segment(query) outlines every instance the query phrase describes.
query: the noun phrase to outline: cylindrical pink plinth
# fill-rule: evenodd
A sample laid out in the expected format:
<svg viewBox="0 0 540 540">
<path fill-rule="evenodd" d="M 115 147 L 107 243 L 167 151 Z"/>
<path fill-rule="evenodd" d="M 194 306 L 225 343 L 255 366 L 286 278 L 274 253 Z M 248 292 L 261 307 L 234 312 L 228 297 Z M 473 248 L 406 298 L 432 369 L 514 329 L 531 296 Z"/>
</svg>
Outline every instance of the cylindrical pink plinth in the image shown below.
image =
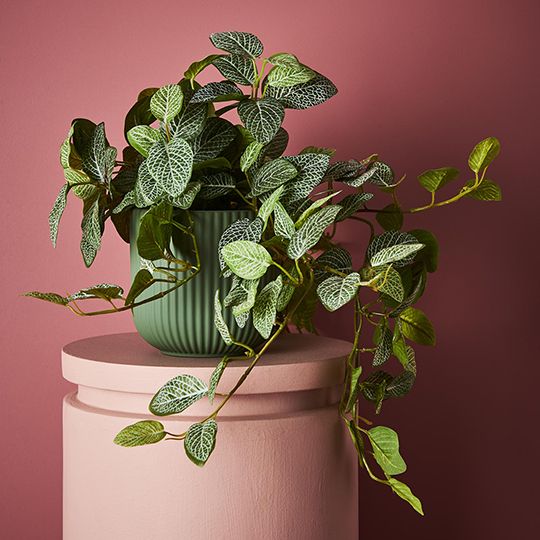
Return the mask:
<svg viewBox="0 0 540 540">
<path fill-rule="evenodd" d="M 121 428 L 140 419 L 157 419 L 148 412 L 148 403 L 157 389 L 174 376 L 188 372 L 208 382 L 218 359 L 166 357 L 146 344 L 137 334 L 117 334 L 76 341 L 63 349 L 63 372 L 66 379 L 78 385 L 78 391 L 67 395 L 64 401 L 64 540 L 233 540 L 358 540 L 357 457 L 338 414 L 337 406 L 343 375 L 343 359 L 351 346 L 343 341 L 314 336 L 286 335 L 274 345 L 219 416 L 216 448 L 204 468 L 196 467 L 185 457 L 181 442 L 167 441 L 143 447 L 125 448 L 113 445 L 113 438 Z M 204 397 L 181 414 L 161 419 L 168 431 L 180 433 L 214 409 Z M 226 368 L 218 392 L 230 390 L 245 369 L 245 361 L 235 361 Z"/>
</svg>

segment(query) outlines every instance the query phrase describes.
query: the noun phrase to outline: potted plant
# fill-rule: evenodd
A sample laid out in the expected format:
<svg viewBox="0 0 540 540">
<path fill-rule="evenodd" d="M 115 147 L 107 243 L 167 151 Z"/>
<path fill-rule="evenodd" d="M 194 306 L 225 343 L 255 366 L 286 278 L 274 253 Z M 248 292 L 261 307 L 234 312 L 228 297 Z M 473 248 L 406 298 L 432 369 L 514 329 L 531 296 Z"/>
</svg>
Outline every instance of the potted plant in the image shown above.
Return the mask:
<svg viewBox="0 0 540 540">
<path fill-rule="evenodd" d="M 333 149 L 310 146 L 295 155 L 284 155 L 289 137 L 282 125 L 286 109 L 304 109 L 323 103 L 337 92 L 332 82 L 289 53 L 278 53 L 262 59 L 263 45 L 253 33 L 223 32 L 209 36 L 218 52 L 192 64 L 178 83 L 143 90 L 125 118 L 125 133 L 128 144 L 119 160 L 116 149 L 109 144 L 103 124 L 76 118 L 59 153 L 65 181 L 49 217 L 51 241 L 56 244 L 58 226 L 69 192 L 83 201 L 81 252 L 87 266 L 91 265 L 99 249 L 105 225 L 109 220 L 131 248 L 132 284 L 125 295 L 121 286 L 106 283 L 88 287 L 68 296 L 31 291 L 28 295 L 67 307 L 77 315 L 87 316 L 132 310 L 137 328 L 143 338 L 166 354 L 222 356 L 209 382 L 190 375 L 178 375 L 157 391 L 148 408 L 156 417 L 180 413 L 203 396 L 213 401 L 223 371 L 239 354 L 249 365 L 231 392 L 224 396 L 211 414 L 181 434 L 168 433 L 159 420 L 141 421 L 124 428 L 115 438 L 117 445 L 132 446 L 156 443 L 166 438 L 182 440 L 188 457 L 199 466 L 205 463 L 215 447 L 219 413 L 281 333 L 297 330 L 314 331 L 313 318 L 318 303 L 331 312 L 351 304 L 354 337 L 349 356 L 345 360 L 345 378 L 339 410 L 363 467 L 371 478 L 387 486 L 422 514 L 422 505 L 406 484 L 395 478 L 407 469 L 399 450 L 398 434 L 388 427 L 374 426 L 360 415 L 359 399 L 367 400 L 378 414 L 385 400 L 401 397 L 410 392 L 416 377 L 415 344 L 435 345 L 435 332 L 427 316 L 415 306 L 423 295 L 429 274 L 437 269 L 438 245 L 435 236 L 425 229 L 404 230 L 405 216 L 454 203 L 466 197 L 484 201 L 501 200 L 501 189 L 485 175 L 500 150 L 499 142 L 491 136 L 476 145 L 468 158 L 470 171 L 450 198 L 439 197 L 439 190 L 460 177 L 458 169 L 448 167 L 426 170 L 417 179 L 429 194 L 428 203 L 404 209 L 397 194 L 404 183 L 376 154 L 360 160 L 332 161 Z M 357 248 L 366 255 L 361 266 L 354 268 L 351 254 L 334 240 L 337 228 L 348 220 L 358 220 L 370 228 L 370 242 Z M 211 65 L 221 74 L 220 80 L 201 86 L 195 78 Z M 377 210 L 370 204 L 375 189 L 392 200 Z M 81 304 L 88 299 L 102 299 L 107 307 L 86 312 Z M 397 376 L 382 369 L 389 360 L 401 367 Z M 227 113 L 237 114 L 239 124 L 224 118 Z"/>
</svg>

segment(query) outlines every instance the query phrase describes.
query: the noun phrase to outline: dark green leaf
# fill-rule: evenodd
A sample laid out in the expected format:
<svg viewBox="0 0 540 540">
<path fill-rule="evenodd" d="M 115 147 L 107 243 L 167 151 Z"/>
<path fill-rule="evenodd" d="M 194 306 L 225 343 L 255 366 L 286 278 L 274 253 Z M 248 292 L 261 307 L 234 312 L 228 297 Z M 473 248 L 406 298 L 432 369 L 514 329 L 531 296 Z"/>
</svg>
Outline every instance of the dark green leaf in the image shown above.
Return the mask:
<svg viewBox="0 0 540 540">
<path fill-rule="evenodd" d="M 128 293 L 125 301 L 125 305 L 128 305 L 134 302 L 137 297 L 143 292 L 153 283 L 153 279 L 152 274 L 148 270 L 143 268 L 137 272 Z"/>
<path fill-rule="evenodd" d="M 400 208 L 394 204 L 389 204 L 376 214 L 376 218 L 378 222 L 384 230 L 399 230 L 403 225 L 403 214 Z"/>
<path fill-rule="evenodd" d="M 435 345 L 435 333 L 432 325 L 428 318 L 420 309 L 409 307 L 400 313 L 399 318 L 401 330 L 404 336 L 417 343 L 425 345 Z"/>
</svg>

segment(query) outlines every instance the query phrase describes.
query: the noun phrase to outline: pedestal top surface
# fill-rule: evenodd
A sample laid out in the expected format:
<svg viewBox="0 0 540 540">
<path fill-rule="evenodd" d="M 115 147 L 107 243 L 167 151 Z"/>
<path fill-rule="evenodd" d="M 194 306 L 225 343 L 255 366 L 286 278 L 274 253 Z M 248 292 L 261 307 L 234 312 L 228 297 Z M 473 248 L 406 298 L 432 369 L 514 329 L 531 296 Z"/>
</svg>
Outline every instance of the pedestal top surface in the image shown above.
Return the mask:
<svg viewBox="0 0 540 540">
<path fill-rule="evenodd" d="M 180 357 L 166 356 L 146 343 L 137 333 L 123 333 L 92 337 L 72 342 L 64 347 L 62 353 L 62 366 L 64 378 L 78 385 L 117 391 L 153 394 L 159 386 L 177 375 L 188 373 L 208 381 L 220 358 Z M 343 383 L 344 359 L 350 351 L 352 344 L 341 340 L 313 335 L 286 334 L 282 336 L 272 344 L 239 390 L 238 394 L 265 393 L 295 391 L 334 386 Z M 221 379 L 223 386 L 233 386 L 250 362 L 246 360 L 234 360 L 229 363 Z"/>
</svg>

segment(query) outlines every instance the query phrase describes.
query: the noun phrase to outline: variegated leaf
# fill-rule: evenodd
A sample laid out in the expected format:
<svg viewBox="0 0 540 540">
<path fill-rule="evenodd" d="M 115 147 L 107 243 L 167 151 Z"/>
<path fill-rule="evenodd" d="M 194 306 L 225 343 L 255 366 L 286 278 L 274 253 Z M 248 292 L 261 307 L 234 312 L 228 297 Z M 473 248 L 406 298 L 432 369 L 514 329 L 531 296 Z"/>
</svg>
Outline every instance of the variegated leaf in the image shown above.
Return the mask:
<svg viewBox="0 0 540 540">
<path fill-rule="evenodd" d="M 394 174 L 390 166 L 380 161 L 375 161 L 364 175 L 369 175 L 368 180 L 375 185 L 385 188 L 395 185 Z"/>
<path fill-rule="evenodd" d="M 82 165 L 85 172 L 94 180 L 103 183 L 107 183 L 108 179 L 108 171 L 106 153 L 107 144 L 106 141 L 104 124 L 100 122 L 94 129 L 93 133 L 82 157 Z"/>
<path fill-rule="evenodd" d="M 298 66 L 300 63 L 297 57 L 291 53 L 287 53 L 283 52 L 284 53 L 276 53 L 270 56 L 267 60 L 275 66 Z"/>
<path fill-rule="evenodd" d="M 214 174 L 202 176 L 201 179 L 202 187 L 200 191 L 200 197 L 203 199 L 213 199 L 222 196 L 226 194 L 235 188 L 235 178 L 230 174 L 226 172 L 219 172 Z"/>
<path fill-rule="evenodd" d="M 285 112 L 283 105 L 274 99 L 270 98 L 263 98 L 256 101 L 250 99 L 240 102 L 238 109 L 238 113 L 241 120 L 245 126 L 258 142 L 265 144 L 269 143 L 274 138 L 278 131 L 284 118 Z"/>
<path fill-rule="evenodd" d="M 287 185 L 282 198 L 284 206 L 288 209 L 296 202 L 306 199 L 317 185 L 319 185 L 323 178 L 328 167 L 330 159 L 328 155 L 317 153 L 307 153 L 302 155 L 283 157 L 288 161 L 294 165 L 299 172 L 294 181 Z"/>
<path fill-rule="evenodd" d="M 274 209 L 274 228 L 276 235 L 289 240 L 292 238 L 296 231 L 296 229 L 293 221 L 281 203 L 277 202 Z"/>
<path fill-rule="evenodd" d="M 96 201 L 85 213 L 81 224 L 82 232 L 82 236 L 80 246 L 81 253 L 86 266 L 90 267 L 96 256 L 101 244 L 101 213 L 98 201 Z"/>
<path fill-rule="evenodd" d="M 49 292 L 30 291 L 25 293 L 24 292 L 24 296 L 38 299 L 52 303 L 65 306 L 69 303 L 69 299 L 58 294 L 57 293 Z"/>
<path fill-rule="evenodd" d="M 257 160 L 262 149 L 263 149 L 264 145 L 256 141 L 253 141 L 247 146 L 242 155 L 240 159 L 240 167 L 243 172 L 246 172 Z"/>
<path fill-rule="evenodd" d="M 233 83 L 229 81 L 222 81 L 220 82 L 211 82 L 197 90 L 194 94 L 190 101 L 191 104 L 195 104 L 211 102 L 219 102 L 243 99 L 244 95 L 240 89 Z"/>
<path fill-rule="evenodd" d="M 330 311 L 334 311 L 340 308 L 353 299 L 357 291 L 360 284 L 360 277 L 358 273 L 354 272 L 345 277 L 335 276 L 327 278 L 318 285 L 317 290 L 317 294 L 325 308 Z"/>
<path fill-rule="evenodd" d="M 195 198 L 200 191 L 203 184 L 199 181 L 194 182 L 189 182 L 186 187 L 186 188 L 182 194 L 176 197 L 170 199 L 170 203 L 175 207 L 183 209 L 187 209 L 191 207 Z"/>
<path fill-rule="evenodd" d="M 336 222 L 342 221 L 348 218 L 354 214 L 363 207 L 366 202 L 370 200 L 374 195 L 370 193 L 355 193 L 357 194 L 352 194 L 345 197 L 338 203 L 342 208 L 338 214 L 336 218 Z"/>
<path fill-rule="evenodd" d="M 184 449 L 189 459 L 198 466 L 203 466 L 209 458 L 215 447 L 217 431 L 217 423 L 212 418 L 201 423 L 192 424 L 187 432 L 184 442 Z"/>
<path fill-rule="evenodd" d="M 222 270 L 226 267 L 222 254 L 222 250 L 225 245 L 237 240 L 248 240 L 256 243 L 260 241 L 262 235 L 263 225 L 262 220 L 256 218 L 251 222 L 248 217 L 233 222 L 223 233 L 218 244 L 219 265 Z"/>
<path fill-rule="evenodd" d="M 423 247 L 423 244 L 418 243 L 417 239 L 410 234 L 397 231 L 388 231 L 374 238 L 368 248 L 367 255 L 371 262 L 371 266 L 379 266 L 391 263 L 396 267 L 404 266 L 410 263 L 414 258 L 414 254 Z"/>
<path fill-rule="evenodd" d="M 372 362 L 373 366 L 379 366 L 385 363 L 389 358 L 392 352 L 392 333 L 386 325 L 383 325 L 379 333 L 376 345 L 377 345 Z"/>
<path fill-rule="evenodd" d="M 283 191 L 283 186 L 281 186 L 274 191 L 265 199 L 258 212 L 258 216 L 263 222 L 263 231 L 266 226 L 268 219 L 274 210 L 277 203 Z"/>
<path fill-rule="evenodd" d="M 164 190 L 153 177 L 148 168 L 148 161 L 146 160 L 141 163 L 138 169 L 137 178 L 134 191 L 134 200 L 136 205 L 144 207 L 149 206 L 155 203 L 165 194 Z"/>
<path fill-rule="evenodd" d="M 73 169 L 68 167 L 69 168 L 64 169 L 64 176 L 67 182 L 71 187 L 71 192 L 81 199 L 84 200 L 88 199 L 95 195 L 98 188 L 94 185 L 94 183 L 86 173 L 80 170 Z"/>
<path fill-rule="evenodd" d="M 193 161 L 193 152 L 189 144 L 184 139 L 176 138 L 169 142 L 159 141 L 152 147 L 146 161 L 148 170 L 159 186 L 170 196 L 175 197 L 181 194 L 184 190 L 191 176 Z"/>
<path fill-rule="evenodd" d="M 231 345 L 233 342 L 229 329 L 225 321 L 223 316 L 222 307 L 219 296 L 219 290 L 217 290 L 214 297 L 214 324 L 216 328 L 219 332 L 223 340 L 227 345 Z"/>
<path fill-rule="evenodd" d="M 252 57 L 259 57 L 263 51 L 263 46 L 260 40 L 253 34 L 245 32 L 231 31 L 226 32 L 212 33 L 210 39 L 213 45 L 217 48 L 233 54 L 244 55 Z"/>
<path fill-rule="evenodd" d="M 268 339 L 275 323 L 277 312 L 277 301 L 283 284 L 281 274 L 278 278 L 267 284 L 257 296 L 253 309 L 253 325 L 264 339 Z"/>
<path fill-rule="evenodd" d="M 166 435 L 163 424 L 157 421 L 151 420 L 146 420 L 137 422 L 126 427 L 119 432 L 114 439 L 114 443 L 120 446 L 127 447 L 134 447 L 144 445 L 157 443 L 164 439 Z"/>
<path fill-rule="evenodd" d="M 246 86 L 250 86 L 254 84 L 256 76 L 255 66 L 252 60 L 244 55 L 231 55 L 221 56 L 212 61 L 213 64 L 225 78 L 235 83 Z"/>
<path fill-rule="evenodd" d="M 202 162 L 216 158 L 227 148 L 236 137 L 237 131 L 231 123 L 224 119 L 216 117 L 208 118 L 201 132 L 197 135 L 193 141 L 194 163 Z"/>
<path fill-rule="evenodd" d="M 224 246 L 221 251 L 224 261 L 232 272 L 241 278 L 251 280 L 260 278 L 265 274 L 267 269 L 272 263 L 272 258 L 269 252 L 262 246 L 254 242 L 243 240 L 239 240 L 230 243 Z"/>
<path fill-rule="evenodd" d="M 143 156 L 147 157 L 151 147 L 158 141 L 161 140 L 161 134 L 158 130 L 146 125 L 142 125 L 134 127 L 127 132 L 127 137 L 129 144 Z"/>
<path fill-rule="evenodd" d="M 256 170 L 252 180 L 252 188 L 251 193 L 254 197 L 275 189 L 297 176 L 298 172 L 295 166 L 285 159 L 281 158 L 270 161 Z"/>
<path fill-rule="evenodd" d="M 70 156 L 72 148 L 71 143 L 71 139 L 73 135 L 73 125 L 71 125 L 68 134 L 66 138 L 62 143 L 60 147 L 60 161 L 62 168 L 66 169 L 71 166 L 70 161 Z"/>
<path fill-rule="evenodd" d="M 49 214 L 49 226 L 50 238 L 52 243 L 55 248 L 56 246 L 59 223 L 65 209 L 67 202 L 67 195 L 70 188 L 69 184 L 64 184 L 55 200 L 54 204 Z"/>
<path fill-rule="evenodd" d="M 404 296 L 404 289 L 400 274 L 391 266 L 376 267 L 379 273 L 377 279 L 372 284 L 372 288 L 389 296 L 397 302 L 402 303 Z"/>
<path fill-rule="evenodd" d="M 313 70 L 303 65 L 290 63 L 292 64 L 287 65 L 275 66 L 269 73 L 267 79 L 267 84 L 274 87 L 289 87 L 310 81 L 312 79 L 317 75 Z"/>
<path fill-rule="evenodd" d="M 208 389 L 204 381 L 192 375 L 184 374 L 173 378 L 166 383 L 158 391 L 153 397 L 150 403 L 149 408 L 150 412 L 157 416 L 163 416 L 175 414 L 182 412 L 195 402 L 203 397 L 207 393 Z"/>
<path fill-rule="evenodd" d="M 119 285 L 107 283 L 101 283 L 78 291 L 68 296 L 69 300 L 80 300 L 96 298 L 107 299 L 120 299 L 124 292 L 123 288 Z"/>
<path fill-rule="evenodd" d="M 310 216 L 318 209 L 331 199 L 340 193 L 340 191 L 333 193 L 315 201 L 311 203 L 309 207 L 305 209 L 295 223 L 296 228 L 301 227 L 305 222 L 309 216 Z"/>
<path fill-rule="evenodd" d="M 282 155 L 286 148 L 288 144 L 289 140 L 289 136 L 286 130 L 282 127 L 280 127 L 277 132 L 273 139 L 265 146 L 263 152 L 260 154 L 264 157 L 272 159 L 277 159 Z"/>
<path fill-rule="evenodd" d="M 300 229 L 298 229 L 292 238 L 287 249 L 288 256 L 292 259 L 298 259 L 310 249 L 315 246 L 322 236 L 325 230 L 334 220 L 341 207 L 337 205 L 330 205 L 321 209 L 307 219 Z"/>
<path fill-rule="evenodd" d="M 171 120 L 169 127 L 172 139 L 179 137 L 187 140 L 191 140 L 201 132 L 204 126 L 208 113 L 208 104 L 204 103 L 190 103 L 185 107 L 181 113 Z"/>
<path fill-rule="evenodd" d="M 209 382 L 208 399 L 212 405 L 214 399 L 217 388 L 222 376 L 228 362 L 229 358 L 228 356 L 224 356 L 220 361 L 212 373 Z"/>
<path fill-rule="evenodd" d="M 276 99 L 282 103 L 286 108 L 299 109 L 305 109 L 323 103 L 332 97 L 337 93 L 337 89 L 333 83 L 325 77 L 316 73 L 315 77 L 307 82 L 293 86 L 287 87 L 279 87 L 267 86 L 265 90 L 265 95 Z"/>
<path fill-rule="evenodd" d="M 315 278 L 316 282 L 320 282 L 324 279 L 333 275 L 333 274 L 326 269 L 331 269 L 345 274 L 352 272 L 352 258 L 350 254 L 346 249 L 339 247 L 334 247 L 324 253 L 316 259 Z"/>
<path fill-rule="evenodd" d="M 168 123 L 180 112 L 183 101 L 183 92 L 179 85 L 175 84 L 172 84 L 161 87 L 152 97 L 150 101 L 150 109 L 153 115 L 158 119 L 166 123 Z"/>
</svg>

